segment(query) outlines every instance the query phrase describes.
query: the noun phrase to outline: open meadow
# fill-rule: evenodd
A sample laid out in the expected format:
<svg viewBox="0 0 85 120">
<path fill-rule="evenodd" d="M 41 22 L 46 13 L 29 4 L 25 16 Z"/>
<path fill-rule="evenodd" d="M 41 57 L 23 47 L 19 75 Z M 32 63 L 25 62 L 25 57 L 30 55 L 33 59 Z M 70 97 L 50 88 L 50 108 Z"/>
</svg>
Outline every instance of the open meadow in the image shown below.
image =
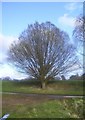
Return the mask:
<svg viewBox="0 0 85 120">
<path fill-rule="evenodd" d="M 83 81 L 50 81 L 47 86 L 44 90 L 40 88 L 40 84 L 39 81 L 35 81 L 33 80 L 31 81 L 2 81 L 2 93 L 3 91 L 2 98 L 2 115 L 9 113 L 10 114 L 9 118 L 83 118 L 83 98 L 60 98 L 54 99 L 56 98 L 50 98 L 46 96 L 46 94 L 63 95 L 83 95 Z M 29 96 L 26 94 L 34 94 L 32 93 L 36 94 L 35 96 Z M 38 94 L 45 94 L 45 96 L 37 96 L 37 93 Z M 12 94 L 14 93 L 19 93 L 17 94 Z M 21 93 L 23 94 L 18 94 Z"/>
<path fill-rule="evenodd" d="M 50 94 L 65 95 L 83 95 L 83 82 L 82 80 L 78 80 L 70 81 L 72 80 L 64 81 L 51 81 L 47 84 L 46 88 L 42 90 L 40 87 L 40 82 L 36 80 L 32 80 L 24 81 L 25 80 L 21 81 L 4 81 L 3 79 L 2 86 L 2 92 L 13 92 L 28 93 L 35 93 L 39 94 L 37 93 L 44 94 Z"/>
<path fill-rule="evenodd" d="M 34 97 L 32 96 L 30 97 L 23 95 L 24 96 L 20 95 L 14 95 L 4 94 L 3 97 L 3 102 L 2 107 L 3 105 L 2 111 L 3 115 L 7 113 L 11 114 L 10 115 L 9 118 L 83 118 L 83 99 L 81 98 L 74 98 L 58 99 L 49 99 L 45 97 Z"/>
</svg>

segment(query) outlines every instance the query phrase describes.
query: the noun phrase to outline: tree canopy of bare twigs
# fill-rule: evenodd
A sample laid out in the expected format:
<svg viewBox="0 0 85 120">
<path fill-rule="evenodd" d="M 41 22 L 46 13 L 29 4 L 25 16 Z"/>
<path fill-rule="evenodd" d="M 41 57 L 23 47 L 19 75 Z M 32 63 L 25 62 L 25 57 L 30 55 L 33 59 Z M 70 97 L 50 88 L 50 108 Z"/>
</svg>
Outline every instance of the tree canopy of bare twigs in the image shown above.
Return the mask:
<svg viewBox="0 0 85 120">
<path fill-rule="evenodd" d="M 45 88 L 45 86 L 48 81 L 49 80 L 54 78 L 58 75 L 60 74 L 62 75 L 75 69 L 77 61 L 75 54 L 75 51 L 73 45 L 69 42 L 70 40 L 68 34 L 63 31 L 62 31 L 53 24 L 49 22 L 39 24 L 37 21 L 35 24 L 28 25 L 27 29 L 22 32 L 19 38 L 19 39 L 18 43 L 13 43 L 10 48 L 9 55 L 9 60 L 16 66 L 21 70 L 30 76 L 31 77 L 40 80 L 42 88 Z"/>
<path fill-rule="evenodd" d="M 85 16 L 81 14 L 82 15 L 79 15 L 76 19 L 75 23 L 75 27 L 73 31 L 73 38 L 76 43 L 78 43 L 76 47 L 80 48 L 79 47 L 79 46 L 84 48 L 85 46 Z M 83 48 L 83 54 L 81 51 L 81 54 L 85 56 L 84 52 L 85 52 Z"/>
<path fill-rule="evenodd" d="M 73 35 L 75 38 L 76 39 L 83 42 L 84 40 L 85 42 L 84 36 L 85 30 L 84 32 L 85 28 L 85 17 L 83 15 L 79 15 L 76 19 L 75 23 L 75 27 L 73 33 Z"/>
<path fill-rule="evenodd" d="M 81 60 L 81 56 L 80 55 L 80 60 L 81 62 L 82 60 L 81 66 L 83 69 L 84 74 L 85 72 L 85 14 L 81 15 L 83 14 L 79 15 L 76 19 L 75 23 L 75 27 L 73 31 L 73 36 L 74 42 L 76 46 L 76 49 L 79 54 L 82 55 L 83 59 Z M 85 5 L 84 4 L 84 6 L 85 6 Z M 82 63 L 83 63 L 83 64 L 82 65 Z"/>
</svg>

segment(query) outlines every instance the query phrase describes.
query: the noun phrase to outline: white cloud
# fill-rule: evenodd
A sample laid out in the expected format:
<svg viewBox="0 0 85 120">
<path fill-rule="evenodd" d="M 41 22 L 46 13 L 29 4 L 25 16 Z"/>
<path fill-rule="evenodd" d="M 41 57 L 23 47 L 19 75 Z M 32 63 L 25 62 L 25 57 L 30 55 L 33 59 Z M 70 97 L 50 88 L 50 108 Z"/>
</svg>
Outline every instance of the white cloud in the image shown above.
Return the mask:
<svg viewBox="0 0 85 120">
<path fill-rule="evenodd" d="M 18 38 L 13 36 L 5 36 L 1 34 L 0 35 L 0 78 L 3 77 L 10 76 L 8 77 L 19 79 L 24 79 L 22 78 L 26 77 L 26 75 L 19 73 L 21 72 L 15 71 L 17 70 L 13 68 L 15 67 L 11 67 L 10 65 L 8 65 L 6 60 L 7 56 L 7 52 L 10 46 L 13 42 L 18 40 Z"/>
<path fill-rule="evenodd" d="M 13 41 L 17 40 L 17 37 L 11 36 L 5 36 L 1 34 L 0 35 L 0 48 L 4 49 L 2 48 L 8 49 L 11 44 L 12 42 L 13 44 Z"/>
<path fill-rule="evenodd" d="M 5 36 L 1 34 L 0 35 L 0 63 L 1 63 L 5 60 L 7 56 L 7 52 L 11 44 L 12 43 L 14 43 L 12 42 L 18 40 L 17 37 L 9 36 Z"/>
<path fill-rule="evenodd" d="M 22 79 L 26 77 L 27 77 L 27 75 L 17 72 L 14 68 L 13 66 L 13 68 L 7 64 L 4 64 L 0 66 L 0 78 L 9 76 L 10 78 L 15 79 L 13 78 L 18 79 Z"/>
<path fill-rule="evenodd" d="M 58 18 L 58 22 L 62 25 L 69 26 L 70 27 L 74 27 L 74 25 L 76 18 L 73 17 L 68 15 L 69 14 L 64 14 L 64 15 Z"/>
<path fill-rule="evenodd" d="M 80 3 L 80 4 L 76 2 L 72 2 L 74 3 L 70 3 L 66 4 L 65 9 L 71 11 L 71 12 L 78 9 L 79 11 L 79 9 L 83 9 L 83 3 Z"/>
<path fill-rule="evenodd" d="M 65 6 L 65 7 L 67 10 L 71 10 L 72 11 L 76 9 L 77 8 L 76 3 L 70 3 Z"/>
</svg>

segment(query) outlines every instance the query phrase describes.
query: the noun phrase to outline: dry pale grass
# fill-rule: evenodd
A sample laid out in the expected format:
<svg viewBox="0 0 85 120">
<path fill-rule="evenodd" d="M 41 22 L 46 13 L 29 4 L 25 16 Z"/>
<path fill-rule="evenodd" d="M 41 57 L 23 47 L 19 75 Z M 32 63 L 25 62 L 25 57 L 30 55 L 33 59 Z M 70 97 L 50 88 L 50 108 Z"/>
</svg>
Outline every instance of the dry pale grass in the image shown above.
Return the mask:
<svg viewBox="0 0 85 120">
<path fill-rule="evenodd" d="M 9 95 L 10 94 L 4 94 L 2 97 L 2 103 L 3 109 L 6 105 L 6 107 L 10 105 L 10 106 L 19 105 L 23 105 L 21 104 L 27 105 L 25 104 L 31 105 L 38 104 L 45 101 L 49 100 L 49 98 L 41 96 L 40 97 L 36 96 L 32 96 L 22 95 L 17 95 L 13 94 Z"/>
<path fill-rule="evenodd" d="M 0 92 L 0 117 L 2 117 L 2 94 Z"/>
</svg>

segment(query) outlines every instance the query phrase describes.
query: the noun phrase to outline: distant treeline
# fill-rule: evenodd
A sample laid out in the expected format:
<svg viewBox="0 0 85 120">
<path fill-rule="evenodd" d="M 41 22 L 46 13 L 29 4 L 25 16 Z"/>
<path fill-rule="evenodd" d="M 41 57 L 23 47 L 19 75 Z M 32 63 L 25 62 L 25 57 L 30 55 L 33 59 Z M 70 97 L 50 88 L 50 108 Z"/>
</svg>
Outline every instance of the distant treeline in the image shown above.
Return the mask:
<svg viewBox="0 0 85 120">
<path fill-rule="evenodd" d="M 63 75 L 61 77 L 56 77 L 54 80 L 85 80 L 85 73 L 83 75 L 79 76 L 77 73 L 76 75 L 72 75 L 69 77 L 69 79 L 66 79 L 66 77 Z M 17 80 L 31 80 L 30 78 L 24 78 L 24 79 L 12 79 L 12 78 L 10 78 L 8 75 L 7 77 L 0 78 L 0 80 L 16 80 L 17 81 Z M 32 80 L 34 80 L 32 79 Z"/>
</svg>

